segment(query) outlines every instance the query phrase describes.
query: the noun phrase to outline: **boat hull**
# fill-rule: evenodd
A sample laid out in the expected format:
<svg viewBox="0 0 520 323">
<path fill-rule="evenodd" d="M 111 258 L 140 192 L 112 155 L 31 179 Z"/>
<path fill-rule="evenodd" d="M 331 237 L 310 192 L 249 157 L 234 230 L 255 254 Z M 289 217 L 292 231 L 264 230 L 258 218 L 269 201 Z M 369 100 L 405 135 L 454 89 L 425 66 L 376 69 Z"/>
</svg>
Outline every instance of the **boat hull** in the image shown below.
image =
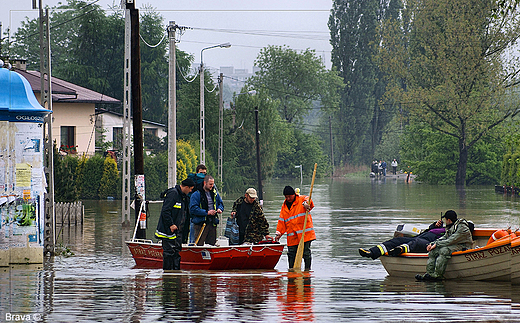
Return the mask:
<svg viewBox="0 0 520 323">
<path fill-rule="evenodd" d="M 190 246 L 184 245 L 180 253 L 181 257 L 181 270 L 223 270 L 246 269 L 273 269 L 278 262 L 285 246 L 284 244 L 258 244 L 260 245 L 218 246 Z M 162 268 L 163 260 L 161 244 L 152 242 L 151 240 L 136 240 L 132 241 L 125 241 L 136 263 L 136 268 Z"/>
<path fill-rule="evenodd" d="M 515 285 L 520 285 L 520 236 L 511 240 L 511 283 Z"/>
<path fill-rule="evenodd" d="M 483 280 L 498 281 L 511 281 L 511 240 L 507 238 L 503 238 L 484 247 L 455 252 L 449 260 L 444 276 L 447 279 Z M 390 276 L 403 277 L 413 277 L 417 274 L 425 272 L 428 255 L 423 253 L 407 253 L 397 257 L 383 256 L 380 258 L 383 265 Z M 485 240 L 486 234 L 488 238 L 493 230 L 483 230 L 479 231 L 475 230 L 477 235 L 476 240 L 481 242 Z"/>
</svg>

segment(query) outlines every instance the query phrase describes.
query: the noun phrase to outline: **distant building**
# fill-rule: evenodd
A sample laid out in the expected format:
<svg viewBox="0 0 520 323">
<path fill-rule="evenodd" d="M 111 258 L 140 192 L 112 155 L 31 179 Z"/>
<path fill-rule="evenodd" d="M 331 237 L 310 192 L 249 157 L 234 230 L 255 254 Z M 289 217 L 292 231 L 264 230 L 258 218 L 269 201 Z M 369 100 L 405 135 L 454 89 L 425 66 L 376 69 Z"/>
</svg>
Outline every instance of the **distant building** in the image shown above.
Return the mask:
<svg viewBox="0 0 520 323">
<path fill-rule="evenodd" d="M 220 66 L 220 73 L 223 73 L 224 77 L 224 83 L 229 86 L 232 92 L 239 93 L 249 78 L 255 74 L 250 72 L 246 69 L 239 69 L 232 66 Z M 253 70 L 257 70 L 259 69 L 253 66 Z"/>
</svg>

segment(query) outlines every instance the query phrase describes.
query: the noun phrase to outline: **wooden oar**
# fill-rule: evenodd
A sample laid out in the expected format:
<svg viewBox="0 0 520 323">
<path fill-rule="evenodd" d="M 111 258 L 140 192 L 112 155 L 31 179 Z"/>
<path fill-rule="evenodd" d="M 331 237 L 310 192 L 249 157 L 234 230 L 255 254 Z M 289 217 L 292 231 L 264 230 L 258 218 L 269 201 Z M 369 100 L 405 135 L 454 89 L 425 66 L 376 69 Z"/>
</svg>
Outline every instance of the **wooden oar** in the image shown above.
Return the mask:
<svg viewBox="0 0 520 323">
<path fill-rule="evenodd" d="M 198 245 L 198 243 L 202 235 L 202 234 L 204 231 L 206 224 L 207 223 L 204 223 L 200 231 L 196 240 L 195 241 L 195 245 Z"/>
<path fill-rule="evenodd" d="M 294 269 L 301 270 L 301 266 L 303 254 L 304 246 L 304 237 L 307 224 L 307 219 L 309 212 L 310 211 L 306 210 L 303 229 L 300 241 L 299 242 L 297 251 L 294 264 L 292 269 Z M 314 182 L 316 173 L 317 163 L 315 163 L 314 168 L 311 185 L 309 196 L 309 200 L 308 202 L 310 206 Z"/>
</svg>

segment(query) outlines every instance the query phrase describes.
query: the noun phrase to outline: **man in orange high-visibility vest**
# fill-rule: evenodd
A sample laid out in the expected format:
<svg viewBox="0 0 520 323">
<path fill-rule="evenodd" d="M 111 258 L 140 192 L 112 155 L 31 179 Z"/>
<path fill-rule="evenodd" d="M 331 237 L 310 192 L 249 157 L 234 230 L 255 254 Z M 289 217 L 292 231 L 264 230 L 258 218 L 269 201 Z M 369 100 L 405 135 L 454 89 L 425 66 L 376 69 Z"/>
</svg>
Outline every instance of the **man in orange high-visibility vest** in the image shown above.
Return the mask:
<svg viewBox="0 0 520 323">
<path fill-rule="evenodd" d="M 275 241 L 278 241 L 283 234 L 287 233 L 288 258 L 289 268 L 293 268 L 298 247 L 302 234 L 306 212 L 314 208 L 313 200 L 309 201 L 309 196 L 297 195 L 291 186 L 285 186 L 283 193 L 285 199 L 282 206 L 279 219 L 277 224 Z M 304 246 L 303 257 L 305 264 L 305 270 L 311 270 L 311 252 L 310 248 L 311 242 L 316 239 L 311 214 L 308 212 L 307 222 L 304 237 Z"/>
</svg>

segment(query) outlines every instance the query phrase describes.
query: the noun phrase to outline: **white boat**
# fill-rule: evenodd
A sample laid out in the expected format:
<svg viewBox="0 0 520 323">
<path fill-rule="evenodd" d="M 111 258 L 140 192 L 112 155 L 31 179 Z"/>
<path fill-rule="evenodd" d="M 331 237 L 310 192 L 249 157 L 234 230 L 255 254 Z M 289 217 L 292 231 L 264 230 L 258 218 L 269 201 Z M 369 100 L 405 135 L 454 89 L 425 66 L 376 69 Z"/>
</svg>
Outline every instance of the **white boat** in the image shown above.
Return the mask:
<svg viewBox="0 0 520 323">
<path fill-rule="evenodd" d="M 474 248 L 464 251 L 454 252 L 448 263 L 444 276 L 447 279 L 483 280 L 500 281 L 511 281 L 512 265 L 511 258 L 512 252 L 510 236 L 504 237 L 488 244 L 487 242 L 496 229 L 475 229 L 473 233 Z M 417 274 L 422 274 L 426 272 L 426 265 L 428 258 L 428 253 L 405 253 L 397 257 L 385 256 L 380 257 L 382 264 L 390 276 L 413 278 Z M 520 246 L 516 247 L 517 254 Z"/>
<path fill-rule="evenodd" d="M 511 241 L 511 283 L 515 285 L 520 285 L 520 235 L 516 237 L 514 237 Z M 520 232 L 517 232 L 517 234 L 520 234 Z"/>
</svg>

